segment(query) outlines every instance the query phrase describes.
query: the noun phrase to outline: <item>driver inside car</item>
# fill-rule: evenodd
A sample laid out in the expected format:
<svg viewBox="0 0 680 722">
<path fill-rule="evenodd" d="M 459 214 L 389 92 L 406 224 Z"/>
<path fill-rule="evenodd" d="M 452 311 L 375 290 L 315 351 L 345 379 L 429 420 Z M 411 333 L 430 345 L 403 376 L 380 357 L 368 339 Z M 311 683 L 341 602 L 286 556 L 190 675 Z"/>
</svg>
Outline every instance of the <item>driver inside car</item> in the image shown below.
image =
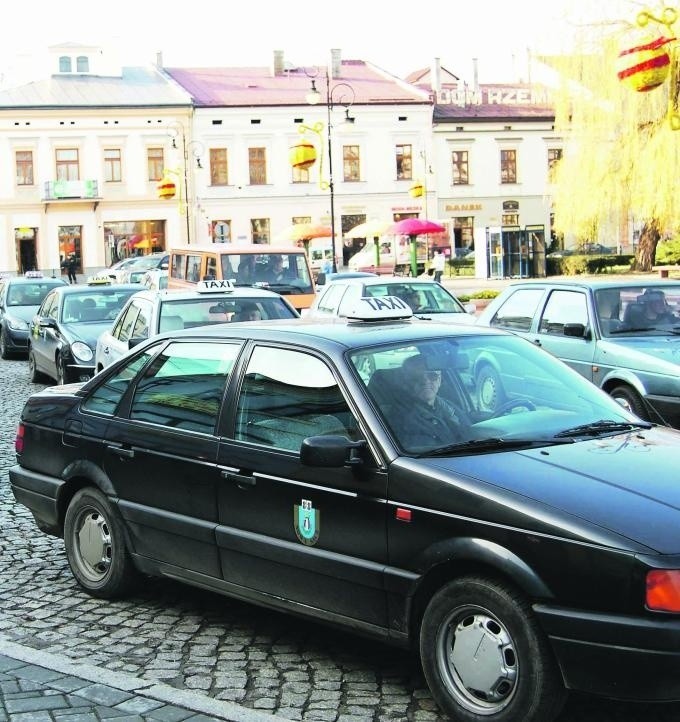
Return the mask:
<svg viewBox="0 0 680 722">
<path fill-rule="evenodd" d="M 398 438 L 405 448 L 434 447 L 454 443 L 462 438 L 460 426 L 462 422 L 453 405 L 439 395 L 442 379 L 442 368 L 433 368 L 424 355 L 416 354 L 406 358 L 401 367 L 404 395 L 404 410 L 391 421 Z"/>
</svg>

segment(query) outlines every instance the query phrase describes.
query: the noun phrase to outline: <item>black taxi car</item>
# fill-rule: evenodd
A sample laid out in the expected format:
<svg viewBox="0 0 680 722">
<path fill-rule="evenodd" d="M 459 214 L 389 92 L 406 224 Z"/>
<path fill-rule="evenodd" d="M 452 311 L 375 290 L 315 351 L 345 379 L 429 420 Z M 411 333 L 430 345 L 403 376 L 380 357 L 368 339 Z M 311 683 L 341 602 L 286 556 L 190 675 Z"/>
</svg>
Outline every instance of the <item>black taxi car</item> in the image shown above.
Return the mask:
<svg viewBox="0 0 680 722">
<path fill-rule="evenodd" d="M 30 509 L 41 531 L 62 537 L 74 579 L 91 595 L 109 599 L 126 592 L 139 574 L 165 576 L 254 603 L 307 616 L 417 649 L 434 698 L 450 717 L 468 722 L 548 722 L 557 716 L 569 688 L 612 697 L 664 700 L 680 699 L 680 432 L 642 421 L 552 355 L 503 330 L 411 320 L 411 309 L 397 297 L 362 298 L 346 324 L 301 320 L 225 324 L 152 337 L 84 384 L 50 387 L 31 396 L 23 408 L 16 438 L 17 464 L 8 470 L 14 497 Z M 483 369 L 493 367 L 503 402 L 490 411 L 484 403 Z"/>
<path fill-rule="evenodd" d="M 47 293 L 54 287 L 67 285 L 65 279 L 54 277 L 45 277 L 40 271 L 28 271 L 25 275 L 0 278 L 0 357 L 6 359 L 16 355 L 25 356 L 27 352 L 30 322 Z"/>
<path fill-rule="evenodd" d="M 28 363 L 30 381 L 42 382 L 46 376 L 61 384 L 89 379 L 95 372 L 95 351 L 98 337 L 112 325 L 122 307 L 131 295 L 143 289 L 140 284 L 111 284 L 109 278 L 93 277 L 85 284 L 75 284 L 55 287 L 47 294 L 30 322 L 30 333 L 28 341 Z"/>
</svg>

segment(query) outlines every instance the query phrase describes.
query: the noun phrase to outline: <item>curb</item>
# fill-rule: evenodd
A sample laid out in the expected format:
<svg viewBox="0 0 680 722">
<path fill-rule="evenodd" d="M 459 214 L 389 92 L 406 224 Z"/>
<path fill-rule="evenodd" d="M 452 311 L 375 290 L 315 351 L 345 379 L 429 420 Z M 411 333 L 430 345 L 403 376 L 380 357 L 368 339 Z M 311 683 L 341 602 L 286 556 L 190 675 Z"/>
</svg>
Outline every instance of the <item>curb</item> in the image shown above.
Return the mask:
<svg viewBox="0 0 680 722">
<path fill-rule="evenodd" d="M 181 690 L 166 684 L 142 679 L 129 674 L 107 670 L 92 665 L 75 663 L 65 657 L 35 649 L 6 640 L 0 634 L 0 655 L 28 664 L 75 677 L 97 684 L 101 684 L 118 690 L 179 707 L 198 713 L 209 715 L 213 718 L 230 722 L 282 722 L 287 719 L 241 706 L 232 702 L 217 700 L 190 690 Z"/>
</svg>

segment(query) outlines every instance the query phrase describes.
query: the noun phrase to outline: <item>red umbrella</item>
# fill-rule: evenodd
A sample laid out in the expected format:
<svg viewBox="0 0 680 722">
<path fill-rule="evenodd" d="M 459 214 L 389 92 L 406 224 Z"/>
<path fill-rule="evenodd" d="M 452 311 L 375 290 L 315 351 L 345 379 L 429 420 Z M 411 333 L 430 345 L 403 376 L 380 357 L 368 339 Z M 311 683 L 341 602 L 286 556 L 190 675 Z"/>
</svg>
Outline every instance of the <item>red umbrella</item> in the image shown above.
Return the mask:
<svg viewBox="0 0 680 722">
<path fill-rule="evenodd" d="M 407 218 L 393 224 L 388 230 L 389 233 L 407 235 L 410 237 L 411 252 L 411 273 L 413 277 L 417 276 L 417 263 L 416 236 L 431 233 L 440 233 L 446 230 L 444 226 L 426 219 L 414 218 Z"/>
<path fill-rule="evenodd" d="M 446 230 L 444 226 L 426 219 L 414 218 L 407 218 L 393 224 L 389 227 L 387 232 L 394 234 L 400 234 L 414 236 L 425 234 L 442 232 Z"/>
</svg>

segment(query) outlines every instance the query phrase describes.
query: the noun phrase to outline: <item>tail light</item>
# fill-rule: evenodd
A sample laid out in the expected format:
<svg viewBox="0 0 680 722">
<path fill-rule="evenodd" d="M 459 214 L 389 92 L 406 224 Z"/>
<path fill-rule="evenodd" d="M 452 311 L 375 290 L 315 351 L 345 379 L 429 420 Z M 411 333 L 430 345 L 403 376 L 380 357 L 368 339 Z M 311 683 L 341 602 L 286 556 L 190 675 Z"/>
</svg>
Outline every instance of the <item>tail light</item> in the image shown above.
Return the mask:
<svg viewBox="0 0 680 722">
<path fill-rule="evenodd" d="M 653 570 L 647 573 L 646 584 L 646 604 L 649 609 L 657 611 L 676 612 L 680 612 L 680 570 Z"/>
<path fill-rule="evenodd" d="M 21 454 L 23 452 L 25 427 L 24 427 L 23 423 L 19 423 L 17 430 L 15 441 L 15 450 L 17 454 Z"/>
</svg>

